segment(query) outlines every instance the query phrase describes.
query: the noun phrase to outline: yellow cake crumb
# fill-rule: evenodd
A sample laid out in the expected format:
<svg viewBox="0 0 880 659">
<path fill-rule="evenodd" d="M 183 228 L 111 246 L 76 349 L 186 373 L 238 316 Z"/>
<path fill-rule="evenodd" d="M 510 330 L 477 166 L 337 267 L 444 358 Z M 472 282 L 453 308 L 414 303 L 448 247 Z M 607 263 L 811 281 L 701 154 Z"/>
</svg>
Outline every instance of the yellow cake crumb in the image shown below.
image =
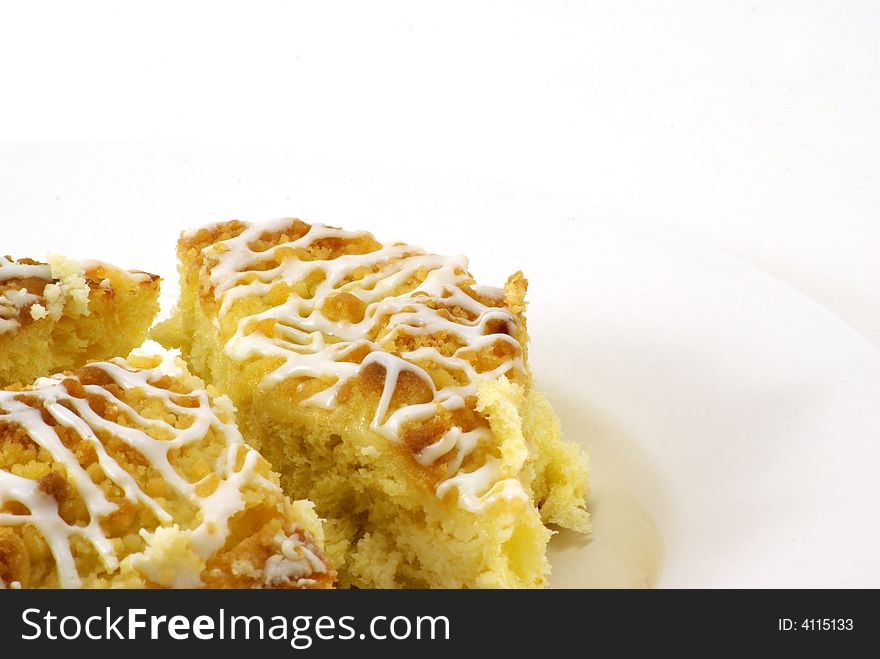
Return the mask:
<svg viewBox="0 0 880 659">
<path fill-rule="evenodd" d="M 42 305 L 38 303 L 34 303 L 30 309 L 30 315 L 34 320 L 38 320 L 44 318 L 48 315 L 47 309 Z"/>
<path fill-rule="evenodd" d="M 121 573 L 135 572 L 148 581 L 165 588 L 196 588 L 202 584 L 201 574 L 205 567 L 206 561 L 195 553 L 190 545 L 190 538 L 188 533 L 174 525 L 170 527 L 159 527 L 152 533 L 142 530 L 140 534 L 147 544 L 142 551 L 127 556 L 120 564 Z"/>
<path fill-rule="evenodd" d="M 86 280 L 83 266 L 77 262 L 57 254 L 50 254 L 48 260 L 51 275 L 55 282 L 48 285 L 44 290 L 44 294 L 49 304 L 50 313 L 57 317 L 66 305 L 71 315 L 89 315 L 89 286 Z"/>
</svg>

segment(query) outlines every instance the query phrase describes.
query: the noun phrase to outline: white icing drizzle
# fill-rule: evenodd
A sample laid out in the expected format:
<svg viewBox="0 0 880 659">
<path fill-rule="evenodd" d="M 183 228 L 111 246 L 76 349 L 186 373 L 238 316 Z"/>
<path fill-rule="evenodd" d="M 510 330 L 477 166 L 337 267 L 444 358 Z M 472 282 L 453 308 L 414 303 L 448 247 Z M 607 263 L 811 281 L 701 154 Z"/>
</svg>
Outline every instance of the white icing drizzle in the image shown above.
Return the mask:
<svg viewBox="0 0 880 659">
<path fill-rule="evenodd" d="M 134 370 L 122 359 L 92 363 L 88 367 L 99 369 L 124 391 L 139 390 L 152 399 L 158 399 L 168 413 L 192 420 L 186 428 L 178 428 L 164 420 L 144 417 L 105 387 L 93 384 L 81 385 L 86 394 L 103 398 L 135 427 L 110 422 L 94 411 L 86 399 L 73 397 L 64 386 L 62 375 L 38 379 L 31 391 L 0 391 L 0 428 L 7 424 L 20 426 L 31 439 L 51 455 L 53 462 L 63 466 L 67 479 L 80 496 L 89 514 L 89 522 L 84 526 L 70 525 L 61 518 L 55 498 L 39 490 L 39 482 L 0 469 L 0 509 L 7 503 L 16 502 L 28 508 L 27 514 L 0 513 L 0 526 L 32 524 L 47 542 L 56 562 L 61 587 L 77 587 L 82 584 L 69 543 L 74 535 L 84 537 L 94 548 L 108 573 L 119 568 L 119 558 L 100 524 L 101 519 L 118 508 L 93 481 L 70 450 L 64 446 L 54 426 L 43 419 L 45 412 L 60 426 L 70 429 L 95 449 L 98 462 L 106 477 L 121 489 L 126 500 L 149 508 L 164 527 L 171 524 L 173 517 L 139 487 L 136 481 L 107 451 L 96 433 L 103 432 L 113 435 L 143 456 L 175 493 L 198 508 L 196 527 L 187 531 L 190 549 L 204 560 L 223 547 L 228 535 L 229 520 L 246 506 L 241 492 L 246 486 L 278 490 L 276 486 L 255 471 L 260 455 L 245 444 L 235 425 L 218 417 L 206 392 L 198 388 L 187 394 L 175 394 L 155 384 L 162 376 L 179 374 L 181 368 L 166 356 L 165 361 L 154 368 Z M 169 452 L 203 440 L 212 429 L 224 440 L 225 446 L 217 460 L 214 472 L 205 479 L 219 477 L 219 483 L 208 496 L 198 496 L 197 490 L 202 481 L 190 483 L 178 473 L 169 460 Z M 174 398 L 182 395 L 198 400 L 198 407 L 185 407 L 174 402 Z M 150 428 L 168 439 L 157 439 L 146 433 Z"/>
<path fill-rule="evenodd" d="M 52 278 L 49 264 L 26 264 L 16 263 L 6 256 L 0 255 L 0 282 L 11 279 L 30 278 L 35 278 L 51 282 Z"/>
<path fill-rule="evenodd" d="M 19 317 L 21 310 L 39 302 L 41 298 L 28 292 L 25 288 L 11 288 L 6 290 L 0 290 L 0 334 L 13 331 L 20 326 Z M 13 279 L 34 278 L 48 281 L 52 279 L 49 265 L 25 264 L 17 263 L 5 256 L 0 255 L 0 284 Z"/>
<path fill-rule="evenodd" d="M 282 584 L 292 582 L 300 583 L 309 575 L 323 570 L 323 561 L 307 546 L 293 537 L 277 534 L 274 540 L 280 552 L 268 558 L 266 562 L 263 574 L 263 580 L 266 585 Z"/>
<path fill-rule="evenodd" d="M 41 298 L 38 296 L 28 293 L 24 287 L 20 289 L 10 289 L 0 293 L 0 334 L 16 329 L 19 325 L 19 315 L 22 309 L 28 306 L 36 304 Z"/>
<path fill-rule="evenodd" d="M 515 340 L 516 318 L 508 309 L 486 305 L 466 292 L 468 260 L 463 256 L 441 256 L 425 253 L 421 248 L 400 244 L 386 244 L 365 254 L 343 254 L 335 258 L 303 260 L 291 255 L 323 241 L 374 240 L 368 232 L 351 232 L 315 223 L 299 238 L 276 244 L 261 252 L 250 247 L 265 234 L 290 230 L 294 220 L 283 218 L 266 224 L 248 225 L 240 235 L 203 247 L 221 319 L 236 301 L 249 296 L 266 296 L 279 281 L 291 286 L 320 274 L 312 296 L 305 298 L 293 291 L 282 303 L 241 319 L 224 349 L 233 360 L 242 361 L 258 357 L 278 357 L 284 361 L 262 380 L 265 387 L 293 377 L 319 378 L 329 383 L 325 389 L 305 400 L 302 404 L 330 410 L 336 408 L 339 390 L 369 364 L 380 364 L 385 370 L 383 390 L 370 426 L 391 442 L 401 442 L 401 428 L 409 423 L 429 421 L 442 407 L 451 411 L 465 406 L 465 397 L 476 396 L 477 382 L 524 371 L 520 344 Z M 491 431 L 486 427 L 466 432 L 455 426 L 415 456 L 419 463 L 428 466 L 450 454 L 446 477 L 435 490 L 439 498 L 456 487 L 460 506 L 475 513 L 500 498 L 527 498 L 517 478 L 503 477 L 500 461 L 490 456 L 472 473 L 459 473 L 466 458 L 480 445 L 491 442 Z M 391 410 L 391 403 L 400 375 L 405 371 L 424 381 L 432 393 L 432 401 Z M 364 318 L 356 323 L 332 320 L 320 308 L 329 297 L 341 292 L 356 296 L 365 306 Z M 452 354 L 443 354 L 435 347 L 423 347 L 393 355 L 393 341 L 400 336 L 442 335 L 453 339 L 457 347 Z M 493 370 L 479 371 L 467 356 L 500 343 L 508 344 L 512 357 L 503 360 Z M 466 384 L 437 388 L 426 368 L 434 366 L 459 375 Z M 504 295 L 500 289 L 482 286 L 472 288 L 479 295 L 499 303 Z M 360 364 L 342 360 L 361 349 L 369 352 Z M 446 310 L 456 306 L 465 311 L 470 320 L 455 317 Z M 259 321 L 275 321 L 269 337 L 258 326 Z M 502 323 L 508 333 L 490 331 L 489 323 Z M 400 295 L 393 293 L 408 282 L 408 290 Z M 193 239 L 196 230 L 183 235 Z"/>
</svg>

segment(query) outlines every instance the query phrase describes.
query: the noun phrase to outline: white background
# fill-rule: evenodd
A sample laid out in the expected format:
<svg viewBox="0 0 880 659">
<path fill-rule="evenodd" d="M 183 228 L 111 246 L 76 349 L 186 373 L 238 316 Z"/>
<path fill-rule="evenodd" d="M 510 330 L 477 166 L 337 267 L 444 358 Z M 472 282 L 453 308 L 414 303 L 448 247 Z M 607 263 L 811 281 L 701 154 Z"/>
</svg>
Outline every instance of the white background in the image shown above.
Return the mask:
<svg viewBox="0 0 880 659">
<path fill-rule="evenodd" d="M 880 4 L 873 2 L 560 2 L 556 1 L 458 2 L 154 2 L 138 4 L 81 0 L 75 3 L 3 2 L 0 17 L 0 141 L 123 140 L 216 143 L 290 149 L 306 161 L 348 161 L 478 175 L 573 197 L 643 221 L 669 227 L 744 259 L 791 284 L 836 313 L 880 347 Z"/>
</svg>

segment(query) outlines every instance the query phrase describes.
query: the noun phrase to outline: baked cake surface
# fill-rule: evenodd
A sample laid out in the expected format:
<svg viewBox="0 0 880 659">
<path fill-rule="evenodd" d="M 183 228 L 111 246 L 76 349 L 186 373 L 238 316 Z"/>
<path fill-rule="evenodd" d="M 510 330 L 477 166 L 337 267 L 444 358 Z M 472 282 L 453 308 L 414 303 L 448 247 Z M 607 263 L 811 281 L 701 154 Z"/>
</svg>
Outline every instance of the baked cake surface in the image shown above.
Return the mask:
<svg viewBox="0 0 880 659">
<path fill-rule="evenodd" d="M 158 311 L 159 277 L 147 273 L 124 270 L 99 261 L 77 262 L 53 255 L 46 264 L 26 258 L 15 261 L 10 257 L 0 255 L 0 386 L 16 383 L 29 383 L 38 377 L 76 368 L 87 361 L 125 355 L 144 341 L 148 329 Z"/>
<path fill-rule="evenodd" d="M 340 584 L 366 587 L 537 587 L 545 585 L 549 567 L 544 553 L 553 524 L 585 532 L 590 528 L 586 510 L 587 464 L 577 445 L 560 441 L 558 422 L 544 396 L 534 391 L 526 362 L 525 279 L 518 272 L 500 289 L 475 284 L 464 256 L 443 257 L 406 244 L 381 244 L 371 234 L 284 219 L 263 225 L 231 221 L 184 233 L 178 244 L 182 295 L 172 318 L 154 330 L 154 339 L 180 349 L 195 371 L 233 399 L 243 433 L 280 472 L 284 489 L 309 496 L 326 522 L 327 550 L 339 570 Z"/>
<path fill-rule="evenodd" d="M 74 373 L 38 379 L 32 386 L 0 390 L 0 587 L 22 588 L 56 587 L 329 587 L 334 575 L 321 550 L 322 528 L 309 502 L 292 502 L 284 495 L 268 463 L 241 439 L 228 398 L 211 396 L 178 357 L 133 355 L 126 359 L 90 363 Z"/>
</svg>

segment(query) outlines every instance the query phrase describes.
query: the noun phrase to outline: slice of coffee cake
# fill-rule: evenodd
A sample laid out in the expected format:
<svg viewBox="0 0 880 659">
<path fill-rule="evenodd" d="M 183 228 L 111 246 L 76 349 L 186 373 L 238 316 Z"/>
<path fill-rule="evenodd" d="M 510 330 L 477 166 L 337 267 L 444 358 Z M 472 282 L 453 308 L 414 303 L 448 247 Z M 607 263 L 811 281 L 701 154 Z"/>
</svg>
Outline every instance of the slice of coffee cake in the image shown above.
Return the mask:
<svg viewBox="0 0 880 659">
<path fill-rule="evenodd" d="M 213 398 L 180 360 L 165 356 L 140 356 L 91 363 L 71 374 L 38 379 L 32 386 L 0 390 L 0 587 L 21 588 L 60 587 L 207 587 L 216 588 L 249 587 L 297 588 L 328 587 L 335 576 L 321 551 L 322 529 L 310 503 L 288 501 L 268 463 L 243 441 L 235 425 L 233 408 L 226 397 Z"/>
<path fill-rule="evenodd" d="M 327 550 L 339 569 L 341 584 L 364 587 L 537 587 L 545 585 L 549 567 L 545 555 L 551 524 L 588 531 L 586 459 L 577 446 L 560 440 L 558 422 L 544 396 L 534 391 L 526 362 L 525 279 L 517 272 L 501 290 L 475 284 L 465 257 L 437 256 L 407 244 L 381 244 L 370 234 L 284 219 L 263 226 L 234 221 L 186 232 L 178 243 L 182 294 L 173 317 L 154 331 L 156 340 L 181 349 L 195 371 L 233 399 L 242 431 L 280 473 L 284 488 L 315 500 L 318 513 L 326 518 Z"/>
<path fill-rule="evenodd" d="M 148 329 L 158 311 L 159 277 L 147 273 L 123 270 L 111 265 L 95 261 L 79 263 L 60 257 L 50 257 L 48 264 L 26 259 L 14 260 L 0 255 L 0 387 L 16 382 L 26 384 L 38 377 L 76 368 L 91 360 L 126 355 L 144 341 Z"/>
</svg>

